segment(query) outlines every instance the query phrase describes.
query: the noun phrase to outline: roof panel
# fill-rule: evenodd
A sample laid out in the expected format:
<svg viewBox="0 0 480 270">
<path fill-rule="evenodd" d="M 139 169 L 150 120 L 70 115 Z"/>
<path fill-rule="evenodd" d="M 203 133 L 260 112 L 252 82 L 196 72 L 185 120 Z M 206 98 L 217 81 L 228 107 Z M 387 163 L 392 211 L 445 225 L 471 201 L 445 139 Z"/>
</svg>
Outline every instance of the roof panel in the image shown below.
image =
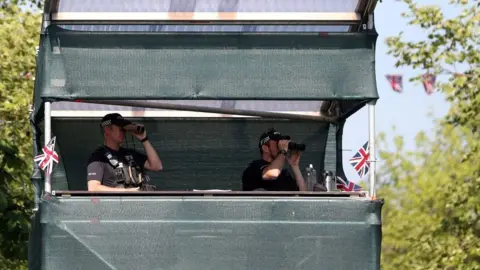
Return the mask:
<svg viewBox="0 0 480 270">
<path fill-rule="evenodd" d="M 361 0 L 325 0 L 321 1 L 317 0 L 264 0 L 260 1 L 256 0 L 134 0 L 101 0 L 59 0 L 58 8 L 58 12 L 351 12 L 355 11 L 358 5 Z"/>
</svg>

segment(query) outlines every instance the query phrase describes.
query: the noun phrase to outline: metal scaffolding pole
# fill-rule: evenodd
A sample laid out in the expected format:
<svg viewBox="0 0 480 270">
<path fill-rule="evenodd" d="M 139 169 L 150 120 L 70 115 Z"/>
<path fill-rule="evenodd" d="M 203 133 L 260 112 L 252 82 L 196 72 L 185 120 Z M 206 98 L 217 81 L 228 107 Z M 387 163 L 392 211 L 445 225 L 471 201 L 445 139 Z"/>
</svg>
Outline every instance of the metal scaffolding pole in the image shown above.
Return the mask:
<svg viewBox="0 0 480 270">
<path fill-rule="evenodd" d="M 44 132 L 44 145 L 46 145 L 50 142 L 51 138 L 51 102 L 47 101 L 44 105 L 44 121 L 45 125 Z M 51 192 L 51 175 L 49 174 L 45 174 L 44 192 L 50 194 Z"/>
<path fill-rule="evenodd" d="M 368 104 L 369 114 L 368 112 L 369 118 L 369 159 L 370 167 L 369 178 L 370 188 L 369 193 L 371 198 L 376 198 L 375 182 L 376 180 L 376 166 L 375 143 L 375 102 L 372 102 Z"/>
<path fill-rule="evenodd" d="M 192 105 L 172 104 L 145 101 L 129 100 L 78 100 L 77 102 L 122 106 L 134 107 L 149 108 L 171 110 L 191 111 L 209 113 L 215 113 L 233 115 L 253 116 L 256 117 L 285 119 L 296 120 L 305 120 L 335 123 L 338 119 L 338 117 L 334 117 L 319 115 L 320 116 L 309 115 L 305 115 L 286 113 L 268 112 L 222 108 L 218 108 Z"/>
</svg>

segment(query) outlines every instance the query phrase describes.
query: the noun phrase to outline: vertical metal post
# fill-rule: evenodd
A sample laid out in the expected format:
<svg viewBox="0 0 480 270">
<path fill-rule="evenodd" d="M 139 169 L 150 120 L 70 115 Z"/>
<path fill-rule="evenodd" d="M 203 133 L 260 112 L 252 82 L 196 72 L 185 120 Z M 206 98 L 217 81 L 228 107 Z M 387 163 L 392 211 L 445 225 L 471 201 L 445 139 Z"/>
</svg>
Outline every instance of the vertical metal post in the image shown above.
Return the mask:
<svg viewBox="0 0 480 270">
<path fill-rule="evenodd" d="M 369 118 L 369 159 L 370 167 L 369 178 L 370 188 L 369 193 L 371 198 L 375 198 L 376 196 L 375 184 L 376 176 L 376 166 L 375 143 L 375 103 L 373 102 L 368 104 L 369 114 L 368 112 Z"/>
<path fill-rule="evenodd" d="M 44 103 L 44 145 L 47 145 L 51 139 L 51 103 L 52 102 L 48 101 Z M 51 175 L 47 174 L 45 175 L 44 192 L 50 194 L 51 192 Z"/>
</svg>

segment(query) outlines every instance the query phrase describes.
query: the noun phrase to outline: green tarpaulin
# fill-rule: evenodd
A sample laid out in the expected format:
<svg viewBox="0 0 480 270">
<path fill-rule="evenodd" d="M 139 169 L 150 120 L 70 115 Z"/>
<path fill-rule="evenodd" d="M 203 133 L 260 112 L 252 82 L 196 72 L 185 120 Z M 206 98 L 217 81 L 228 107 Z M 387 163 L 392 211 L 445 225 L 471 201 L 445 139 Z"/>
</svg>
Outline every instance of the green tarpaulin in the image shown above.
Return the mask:
<svg viewBox="0 0 480 270">
<path fill-rule="evenodd" d="M 380 269 L 381 223 L 381 209 L 384 202 L 350 198 L 238 197 L 156 197 L 55 197 L 43 202 L 34 225 L 31 255 L 36 260 L 30 260 L 31 269 L 158 269 L 171 270 L 224 269 L 239 270 L 270 269 L 351 269 L 374 270 Z"/>
<path fill-rule="evenodd" d="M 41 82 L 36 90 L 38 96 L 45 98 L 64 99 L 86 98 L 155 99 L 313 99 L 378 99 L 374 73 L 374 45 L 377 35 L 344 33 L 339 33 L 325 36 L 313 33 L 225 33 L 97 32 L 67 30 L 57 26 L 50 26 L 40 48 L 40 61 L 43 71 L 38 78 Z"/>
</svg>

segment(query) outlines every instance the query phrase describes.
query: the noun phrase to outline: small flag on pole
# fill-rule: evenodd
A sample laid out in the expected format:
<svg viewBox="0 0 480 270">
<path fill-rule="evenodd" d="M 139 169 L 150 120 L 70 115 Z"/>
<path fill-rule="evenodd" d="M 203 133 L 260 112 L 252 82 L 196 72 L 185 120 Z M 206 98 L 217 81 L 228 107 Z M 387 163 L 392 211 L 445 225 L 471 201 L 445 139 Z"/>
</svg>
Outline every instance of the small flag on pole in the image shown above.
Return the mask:
<svg viewBox="0 0 480 270">
<path fill-rule="evenodd" d="M 41 169 L 45 171 L 45 175 L 49 175 L 52 173 L 53 167 L 53 162 L 59 163 L 59 159 L 58 155 L 55 150 L 55 144 L 56 136 L 49 141 L 47 145 L 46 145 L 42 148 L 43 154 L 38 155 L 34 157 L 34 161 L 39 164 L 38 165 Z"/>
<path fill-rule="evenodd" d="M 353 157 L 349 160 L 351 165 L 354 167 L 355 171 L 359 174 L 360 178 L 362 178 L 368 173 L 370 164 L 369 161 L 370 156 L 369 151 L 369 142 L 367 141 L 357 152 Z"/>
<path fill-rule="evenodd" d="M 390 84 L 393 90 L 400 93 L 403 92 L 403 79 L 402 75 L 397 74 L 395 75 L 386 75 L 386 77 Z"/>
<path fill-rule="evenodd" d="M 435 88 L 436 76 L 432 75 L 427 73 L 427 74 L 422 75 L 423 82 L 422 82 L 426 93 L 429 95 L 430 95 L 435 92 Z"/>
<path fill-rule="evenodd" d="M 359 191 L 363 190 L 363 188 L 355 183 L 342 178 L 342 177 L 337 176 L 336 179 L 336 185 L 337 189 L 344 191 Z"/>
</svg>

